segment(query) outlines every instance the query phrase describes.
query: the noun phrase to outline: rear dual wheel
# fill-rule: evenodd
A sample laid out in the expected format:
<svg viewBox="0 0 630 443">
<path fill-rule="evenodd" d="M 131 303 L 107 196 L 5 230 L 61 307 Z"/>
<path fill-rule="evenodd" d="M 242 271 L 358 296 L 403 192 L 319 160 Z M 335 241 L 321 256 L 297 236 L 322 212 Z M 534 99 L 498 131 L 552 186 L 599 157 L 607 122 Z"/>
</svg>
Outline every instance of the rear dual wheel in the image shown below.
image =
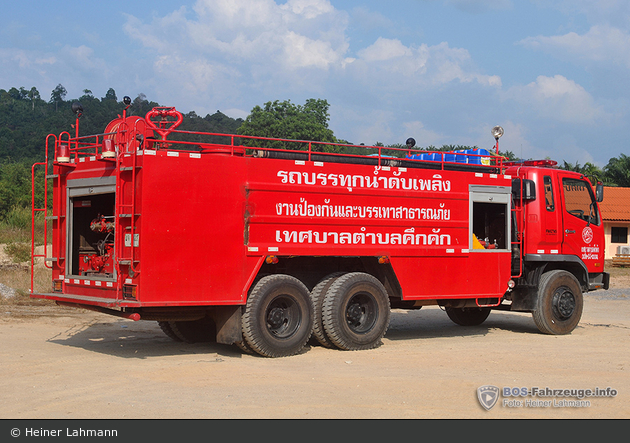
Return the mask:
<svg viewBox="0 0 630 443">
<path fill-rule="evenodd" d="M 250 293 L 242 316 L 242 329 L 245 349 L 250 349 L 259 354 L 266 357 L 282 357 L 296 354 L 301 351 L 310 338 L 313 328 L 314 307 L 308 289 L 300 280 L 288 275 L 277 274 L 264 277 L 257 282 Z"/>
<path fill-rule="evenodd" d="M 343 272 L 336 272 L 325 277 L 315 286 L 311 292 L 311 296 L 314 306 L 314 317 L 313 336 L 314 340 L 323 346 L 329 348 L 336 348 L 335 344 L 330 340 L 324 328 L 322 314 L 325 295 L 337 278 L 344 274 Z"/>
<path fill-rule="evenodd" d="M 338 348 L 345 350 L 363 350 L 376 348 L 381 345 L 381 340 L 389 326 L 390 312 L 389 298 L 385 289 L 380 281 L 371 275 L 359 272 L 345 274 L 336 278 L 325 292 L 322 307 L 322 323 L 327 339 Z"/>
</svg>

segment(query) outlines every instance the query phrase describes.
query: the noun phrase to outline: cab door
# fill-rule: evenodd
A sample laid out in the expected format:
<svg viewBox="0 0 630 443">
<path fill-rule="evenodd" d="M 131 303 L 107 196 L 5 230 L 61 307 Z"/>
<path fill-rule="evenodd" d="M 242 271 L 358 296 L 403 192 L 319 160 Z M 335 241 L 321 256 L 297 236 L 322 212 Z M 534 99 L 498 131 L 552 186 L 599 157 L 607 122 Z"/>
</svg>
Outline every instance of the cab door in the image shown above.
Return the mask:
<svg viewBox="0 0 630 443">
<path fill-rule="evenodd" d="M 542 224 L 542 229 L 540 241 L 537 248 L 545 254 L 561 254 L 561 246 L 564 235 L 562 224 L 562 215 L 563 209 L 560 201 L 558 184 L 554 182 L 552 175 L 546 173 L 543 177 L 543 187 L 545 203 L 545 207 L 540 209 L 540 217 Z"/>
<path fill-rule="evenodd" d="M 601 272 L 603 260 L 604 246 L 604 240 L 601 219 L 590 182 L 584 178 L 577 178 L 573 175 L 559 172 L 558 176 L 562 199 L 563 238 L 562 247 L 562 253 L 579 257 L 585 264 L 589 272 Z"/>
</svg>

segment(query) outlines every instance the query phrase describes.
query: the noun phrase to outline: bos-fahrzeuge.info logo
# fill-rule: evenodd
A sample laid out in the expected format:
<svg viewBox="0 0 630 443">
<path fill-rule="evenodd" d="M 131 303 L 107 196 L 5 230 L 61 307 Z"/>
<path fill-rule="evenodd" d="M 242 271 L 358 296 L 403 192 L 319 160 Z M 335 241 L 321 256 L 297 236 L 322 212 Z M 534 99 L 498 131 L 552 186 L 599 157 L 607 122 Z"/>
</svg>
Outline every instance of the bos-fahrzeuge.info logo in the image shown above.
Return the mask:
<svg viewBox="0 0 630 443">
<path fill-rule="evenodd" d="M 488 385 L 477 388 L 477 397 L 481 406 L 487 410 L 492 409 L 499 401 L 502 396 L 503 398 L 500 403 L 502 407 L 515 408 L 582 408 L 591 406 L 590 398 L 608 398 L 617 396 L 617 390 L 610 387 L 603 389 L 597 387 L 593 389 L 555 389 L 547 387 L 543 388 L 537 387 L 504 387 L 501 389 L 495 386 Z"/>
</svg>

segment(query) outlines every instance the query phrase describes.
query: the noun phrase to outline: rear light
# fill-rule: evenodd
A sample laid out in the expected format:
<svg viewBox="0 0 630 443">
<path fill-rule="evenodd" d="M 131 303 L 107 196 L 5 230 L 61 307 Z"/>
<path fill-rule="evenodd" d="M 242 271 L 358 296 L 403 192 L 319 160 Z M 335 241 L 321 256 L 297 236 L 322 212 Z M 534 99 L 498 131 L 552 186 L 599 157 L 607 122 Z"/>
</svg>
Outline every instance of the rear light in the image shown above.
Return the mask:
<svg viewBox="0 0 630 443">
<path fill-rule="evenodd" d="M 64 144 L 60 144 L 59 146 L 57 158 L 56 157 L 57 162 L 62 163 L 66 163 L 70 162 L 70 153 L 68 145 Z"/>
<path fill-rule="evenodd" d="M 137 285 L 123 285 L 123 299 L 128 300 L 137 300 Z"/>
<path fill-rule="evenodd" d="M 266 263 L 269 264 L 277 264 L 278 262 L 279 261 L 277 256 L 267 256 L 265 260 Z"/>
<path fill-rule="evenodd" d="M 63 280 L 53 280 L 53 292 L 63 292 Z"/>
<path fill-rule="evenodd" d="M 378 258 L 378 263 L 381 264 L 389 264 L 390 262 L 390 261 L 389 257 L 385 256 L 382 256 Z"/>
</svg>

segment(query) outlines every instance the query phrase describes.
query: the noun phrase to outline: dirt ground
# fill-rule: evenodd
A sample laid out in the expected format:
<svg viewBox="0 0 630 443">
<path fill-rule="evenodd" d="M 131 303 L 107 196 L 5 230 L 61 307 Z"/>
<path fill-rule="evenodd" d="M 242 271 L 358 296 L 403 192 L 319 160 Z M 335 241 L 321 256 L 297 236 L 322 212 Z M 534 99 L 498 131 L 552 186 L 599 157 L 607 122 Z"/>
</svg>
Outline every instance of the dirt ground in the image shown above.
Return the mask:
<svg viewBox="0 0 630 443">
<path fill-rule="evenodd" d="M 0 419 L 181 419 L 185 418 L 314 419 L 531 418 L 630 418 L 630 350 L 630 288 L 629 272 L 613 274 L 612 291 L 598 291 L 585 295 L 584 313 L 579 327 L 569 336 L 540 335 L 530 314 L 493 312 L 482 326 L 466 328 L 453 324 L 439 308 L 429 306 L 417 311 L 393 310 L 390 327 L 380 348 L 368 351 L 348 352 L 312 346 L 297 356 L 273 359 L 241 354 L 236 347 L 213 344 L 183 344 L 168 339 L 154 322 L 135 322 L 79 309 L 57 307 L 51 303 L 20 298 L 0 303 L 0 393 Z M 618 394 L 613 397 L 500 397 L 494 407 L 487 411 L 478 401 L 477 389 L 486 385 L 504 388 L 596 390 L 610 388 Z"/>
</svg>

